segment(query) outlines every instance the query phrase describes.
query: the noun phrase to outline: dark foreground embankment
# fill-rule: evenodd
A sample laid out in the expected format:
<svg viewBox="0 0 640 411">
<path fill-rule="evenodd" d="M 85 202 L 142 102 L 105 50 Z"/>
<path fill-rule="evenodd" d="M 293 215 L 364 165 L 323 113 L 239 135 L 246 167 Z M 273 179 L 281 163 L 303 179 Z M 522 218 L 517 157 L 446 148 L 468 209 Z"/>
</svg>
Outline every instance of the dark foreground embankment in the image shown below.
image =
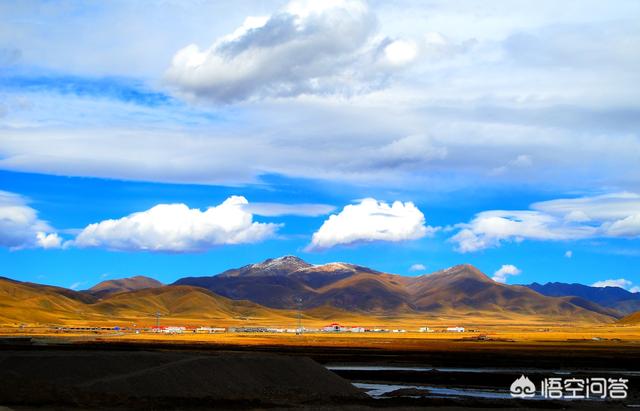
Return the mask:
<svg viewBox="0 0 640 411">
<path fill-rule="evenodd" d="M 22 339 L 0 339 L 0 411 L 4 405 L 16 410 L 120 409 L 149 410 L 273 409 L 422 409 L 426 406 L 444 410 L 471 407 L 477 409 L 526 407 L 530 409 L 607 408 L 625 409 L 640 404 L 640 381 L 637 376 L 629 377 L 629 399 L 622 401 L 537 401 L 491 398 L 444 398 L 436 396 L 419 396 L 425 393 L 417 389 L 401 389 L 382 399 L 371 399 L 349 383 L 388 384 L 427 386 L 433 391 L 444 388 L 506 391 L 513 380 L 521 371 L 538 381 L 542 377 L 558 376 L 558 370 L 572 376 L 623 376 L 618 371 L 640 370 L 640 347 L 636 344 L 598 344 L 582 342 L 526 344 L 448 342 L 432 342 L 417 350 L 404 350 L 397 346 L 383 348 L 300 346 L 276 346 L 122 342 Z M 369 370 L 365 367 L 437 367 L 427 372 L 399 369 Z M 333 366 L 337 373 L 328 372 L 321 364 Z M 474 367 L 492 368 L 496 370 L 478 372 Z"/>
<path fill-rule="evenodd" d="M 127 351 L 40 350 L 36 351 L 0 351 L 0 405 L 31 405 L 96 407 L 100 406 L 151 409 L 164 409 L 179 404 L 183 406 L 244 408 L 249 407 L 271 407 L 280 405 L 333 404 L 340 402 L 348 403 L 365 398 L 364 394 L 349 383 L 310 359 L 261 353 L 210 353 Z"/>
</svg>

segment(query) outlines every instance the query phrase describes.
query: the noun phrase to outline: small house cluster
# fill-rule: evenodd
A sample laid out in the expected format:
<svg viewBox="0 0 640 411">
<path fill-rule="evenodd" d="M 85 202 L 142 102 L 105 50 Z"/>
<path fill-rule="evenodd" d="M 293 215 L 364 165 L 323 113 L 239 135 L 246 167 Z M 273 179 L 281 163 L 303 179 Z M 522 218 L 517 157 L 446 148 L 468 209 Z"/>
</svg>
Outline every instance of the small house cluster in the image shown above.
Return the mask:
<svg viewBox="0 0 640 411">
<path fill-rule="evenodd" d="M 315 332 L 319 331 L 315 329 L 299 328 L 284 328 L 262 327 L 230 327 L 227 332 L 238 333 L 293 333 L 298 334 L 304 332 Z"/>
<path fill-rule="evenodd" d="M 156 333 L 173 334 L 181 334 L 185 332 L 186 331 L 186 327 L 180 326 L 163 326 L 161 327 L 155 327 L 151 329 L 151 331 Z"/>
<path fill-rule="evenodd" d="M 465 332 L 465 328 L 463 327 L 459 327 L 460 326 L 456 327 L 449 327 L 445 330 L 448 332 L 452 332 L 459 333 Z"/>
<path fill-rule="evenodd" d="M 323 332 L 363 332 L 368 331 L 365 328 L 357 326 L 349 326 L 341 325 L 338 323 L 331 323 L 331 324 L 324 326 L 322 329 Z"/>
<path fill-rule="evenodd" d="M 196 334 L 197 333 L 222 333 L 226 331 L 226 328 L 216 327 L 199 327 L 195 329 Z"/>
<path fill-rule="evenodd" d="M 319 328 L 308 328 L 304 327 L 296 328 L 284 328 L 253 326 L 233 327 L 223 328 L 225 327 L 204 326 L 196 327 L 174 326 L 136 327 L 135 324 L 131 327 L 122 328 L 118 326 L 112 327 L 55 327 L 55 332 L 93 332 L 95 333 L 107 331 L 125 332 L 133 332 L 137 334 L 141 332 L 148 332 L 162 334 L 180 334 L 189 333 L 204 334 L 227 333 L 288 333 L 292 334 L 313 333 L 407 333 L 407 329 L 368 328 L 352 325 L 344 325 L 335 322 Z M 426 326 L 422 326 L 417 331 L 421 333 L 454 333 L 475 332 L 478 330 L 471 329 L 467 330 L 463 327 L 459 326 L 442 328 L 436 330 Z"/>
</svg>

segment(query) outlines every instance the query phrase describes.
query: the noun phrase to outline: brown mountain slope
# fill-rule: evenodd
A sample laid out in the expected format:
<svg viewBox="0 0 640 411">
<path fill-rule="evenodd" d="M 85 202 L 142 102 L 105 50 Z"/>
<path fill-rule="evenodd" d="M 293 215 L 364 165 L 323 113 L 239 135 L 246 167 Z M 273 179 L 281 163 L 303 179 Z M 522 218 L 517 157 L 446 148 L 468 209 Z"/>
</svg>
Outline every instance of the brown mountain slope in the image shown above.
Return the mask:
<svg viewBox="0 0 640 411">
<path fill-rule="evenodd" d="M 211 319 L 227 319 L 245 316 L 258 317 L 283 317 L 283 314 L 248 301 L 235 301 L 222 297 L 202 288 L 187 286 L 164 286 L 116 294 L 105 299 L 93 305 L 93 309 L 101 314 L 123 318 L 148 317 L 157 311 L 166 316 L 184 318 Z"/>
<path fill-rule="evenodd" d="M 273 308 L 290 309 L 297 307 L 297 299 L 301 297 L 304 301 L 308 301 L 310 297 L 314 293 L 313 289 L 297 279 L 283 276 L 256 276 L 254 277 L 206 277 L 202 279 L 195 279 L 184 283 L 180 282 L 173 283 L 175 285 L 186 284 L 205 288 L 215 293 L 228 298 L 236 300 L 249 300 L 261 305 Z"/>
<path fill-rule="evenodd" d="M 610 322 L 619 317 L 617 312 L 577 297 L 552 297 L 544 296 L 528 288 L 497 283 L 470 265 L 461 265 L 429 275 L 410 277 L 388 274 L 351 264 L 335 263 L 315 266 L 287 257 L 253 265 L 233 275 L 181 279 L 174 285 L 104 294 L 101 299 L 70 290 L 0 279 L 0 323 L 54 323 L 61 324 L 71 321 L 93 321 L 97 322 L 130 320 L 137 323 L 150 320 L 152 314 L 159 311 L 166 317 L 202 321 L 214 320 L 220 324 L 241 321 L 247 317 L 262 324 L 269 322 L 290 324 L 298 306 L 297 299 L 301 297 L 306 318 L 316 317 L 327 318 L 348 314 L 364 318 L 431 315 L 440 316 L 478 315 L 488 318 L 512 319 L 528 317 L 549 320 Z M 264 276 L 259 274 L 259 267 L 267 267 L 268 272 Z M 96 292 L 111 289 L 106 286 Z"/>
<path fill-rule="evenodd" d="M 419 277 L 407 277 L 379 272 L 368 268 L 346 263 L 333 263 L 321 265 L 311 265 L 297 258 L 288 256 L 228 271 L 219 276 L 183 278 L 174 283 L 203 287 L 233 299 L 247 299 L 269 307 L 291 309 L 296 307 L 296 299 L 302 298 L 304 308 L 327 306 L 367 314 L 386 314 L 420 312 L 442 314 L 460 313 L 513 314 L 543 317 L 574 318 L 592 321 L 610 321 L 619 316 L 618 312 L 581 299 L 547 297 L 525 287 L 508 285 L 495 282 L 473 266 L 462 265 Z M 263 275 L 260 270 L 267 270 Z"/>
<path fill-rule="evenodd" d="M 230 269 L 218 275 L 222 277 L 238 277 L 269 276 L 283 276 L 303 268 L 312 267 L 312 265 L 295 256 L 284 256 L 278 258 L 268 259 L 260 263 L 250 264 L 237 269 Z"/>
<path fill-rule="evenodd" d="M 20 282 L 2 278 L 0 282 L 0 323 L 60 323 L 61 319 L 85 316 L 87 311 L 87 304 L 82 301 L 85 297 L 81 294 L 71 290 L 66 290 L 62 293 L 57 292 L 58 287 L 44 286 Z"/>
<path fill-rule="evenodd" d="M 122 322 L 151 323 L 153 313 L 160 312 L 164 318 L 198 320 L 215 320 L 223 324 L 233 321 L 256 320 L 260 322 L 271 321 L 278 323 L 293 324 L 296 313 L 282 310 L 273 310 L 248 301 L 230 300 L 198 287 L 182 286 L 167 286 L 131 291 L 126 291 L 106 296 L 100 300 L 94 298 L 89 303 L 85 294 L 61 288 L 21 282 L 0 278 L 0 324 L 32 324 L 61 325 L 92 324 Z"/>
<path fill-rule="evenodd" d="M 368 268 L 346 263 L 331 263 L 317 266 L 309 264 L 295 257 L 286 256 L 275 259 L 269 259 L 261 263 L 248 265 L 234 270 L 228 270 L 219 275 L 207 277 L 189 277 L 180 279 L 172 285 L 191 285 L 205 288 L 218 294 L 233 299 L 245 299 L 269 307 L 281 309 L 295 309 L 298 305 L 298 300 L 302 299 L 303 308 L 308 308 L 329 305 L 342 309 L 358 309 L 362 311 L 368 311 L 377 307 L 393 307 L 401 304 L 394 301 L 384 302 L 387 298 L 397 300 L 393 290 L 386 292 L 383 285 L 374 286 L 378 289 L 378 294 L 387 296 L 381 300 L 374 301 L 372 293 L 352 287 L 348 290 L 327 289 L 326 286 L 361 274 L 365 274 L 373 277 L 383 274 Z M 372 299 L 372 304 L 357 304 L 365 301 L 362 299 Z M 266 270 L 262 275 L 262 270 Z"/>
<path fill-rule="evenodd" d="M 624 312 L 620 311 L 616 309 L 600 305 L 594 302 L 585 299 L 580 297 L 570 296 L 566 297 L 559 297 L 579 307 L 614 318 L 619 318 L 624 316 Z"/>
<path fill-rule="evenodd" d="M 635 325 L 640 324 L 640 311 L 637 311 L 619 320 L 618 322 L 622 324 L 633 325 Z"/>
<path fill-rule="evenodd" d="M 365 272 L 356 272 L 350 276 L 339 280 L 316 290 L 305 306 L 312 307 L 326 305 L 348 310 L 357 310 L 372 313 L 397 312 L 414 312 L 408 301 L 410 296 L 402 283 L 401 276 L 380 273 L 376 274 Z"/>
<path fill-rule="evenodd" d="M 162 287 L 162 283 L 152 278 L 143 276 L 134 276 L 134 277 L 110 280 L 103 281 L 95 285 L 88 290 L 87 293 L 102 298 L 108 295 L 121 292 L 132 291 L 148 288 Z"/>
<path fill-rule="evenodd" d="M 322 265 L 312 265 L 302 268 L 290 273 L 287 277 L 299 280 L 310 288 L 317 289 L 345 278 L 351 277 L 360 273 L 369 274 L 383 274 L 369 268 L 347 263 L 329 263 Z"/>
<path fill-rule="evenodd" d="M 526 287 L 502 284 L 494 281 L 471 265 L 459 265 L 448 269 L 440 271 L 430 275 L 416 277 L 407 287 L 412 297 L 411 302 L 420 311 L 440 312 L 444 313 L 453 311 L 473 313 L 482 312 L 510 312 L 516 314 L 561 318 L 577 318 L 595 321 L 612 321 L 611 315 L 605 314 L 606 310 L 592 311 L 597 305 L 593 304 L 588 307 L 582 307 L 573 303 L 570 298 L 558 298 L 544 296 Z"/>
</svg>

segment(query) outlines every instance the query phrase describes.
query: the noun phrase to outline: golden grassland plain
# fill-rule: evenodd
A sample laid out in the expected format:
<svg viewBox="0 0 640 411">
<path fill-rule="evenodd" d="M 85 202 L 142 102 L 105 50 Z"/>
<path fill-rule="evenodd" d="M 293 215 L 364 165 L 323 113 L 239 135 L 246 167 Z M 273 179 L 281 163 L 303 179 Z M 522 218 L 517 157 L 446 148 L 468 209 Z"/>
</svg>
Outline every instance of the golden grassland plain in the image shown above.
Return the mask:
<svg viewBox="0 0 640 411">
<path fill-rule="evenodd" d="M 327 333 L 323 332 L 308 332 L 298 335 L 291 333 L 273 333 L 225 332 L 209 334 L 195 333 L 189 330 L 180 334 L 161 334 L 143 331 L 138 334 L 133 330 L 85 331 L 80 330 L 60 331 L 51 326 L 24 325 L 20 328 L 13 325 L 0 326 L 0 337 L 28 336 L 36 338 L 63 340 L 90 340 L 110 342 L 168 343 L 175 344 L 204 344 L 238 346 L 308 346 L 418 350 L 444 348 L 454 345 L 460 348 L 464 346 L 473 347 L 502 345 L 506 347 L 530 344 L 537 345 L 571 343 L 577 343 L 591 347 L 619 345 L 631 345 L 640 347 L 640 325 L 601 324 L 533 321 L 525 322 L 493 322 L 486 318 L 452 318 L 421 321 L 406 318 L 393 321 L 382 318 L 375 319 L 364 317 L 356 324 L 369 328 L 404 329 L 408 332 Z M 249 320 L 223 324 L 175 318 L 162 318 L 161 325 L 174 326 L 275 326 L 295 329 L 296 323 L 265 324 L 258 321 L 253 322 Z M 88 324 L 77 320 L 66 324 L 70 327 L 105 326 L 107 324 Z M 323 326 L 326 322 L 315 320 L 303 322 L 303 326 L 310 328 Z M 445 332 L 446 327 L 461 326 L 468 330 L 463 333 Z M 153 321 L 147 320 L 135 325 L 140 328 L 153 326 Z M 419 327 L 431 327 L 435 332 L 418 332 Z M 120 327 L 131 327 L 133 323 L 119 322 Z"/>
<path fill-rule="evenodd" d="M 581 319 L 575 320 L 569 317 L 556 317 L 528 315 L 520 315 L 510 312 L 485 312 L 479 311 L 471 313 L 444 312 L 435 314 L 419 313 L 406 313 L 390 314 L 348 312 L 334 308 L 323 307 L 304 311 L 301 316 L 302 325 L 307 328 L 320 328 L 331 323 L 338 323 L 342 325 L 364 327 L 368 329 L 404 329 L 408 331 L 416 331 L 422 327 L 429 327 L 435 330 L 459 326 L 464 327 L 468 330 L 497 331 L 505 329 L 544 330 L 548 328 L 577 329 L 627 328 L 633 329 L 634 323 L 619 323 L 612 319 L 606 322 L 598 322 Z M 13 307 L 17 314 L 11 316 L 5 315 L 0 309 L 0 327 L 11 328 L 42 326 L 95 327 L 148 328 L 154 327 L 156 323 L 153 307 L 144 311 L 128 311 L 112 316 L 79 311 L 51 312 L 49 317 L 40 318 L 29 313 L 29 308 Z M 257 327 L 296 328 L 298 324 L 298 313 L 294 311 L 269 309 L 263 313 L 259 310 L 247 310 L 241 315 L 236 314 L 208 312 L 184 315 L 161 312 L 160 326 L 209 327 Z M 24 318 L 20 322 L 7 318 Z"/>
</svg>

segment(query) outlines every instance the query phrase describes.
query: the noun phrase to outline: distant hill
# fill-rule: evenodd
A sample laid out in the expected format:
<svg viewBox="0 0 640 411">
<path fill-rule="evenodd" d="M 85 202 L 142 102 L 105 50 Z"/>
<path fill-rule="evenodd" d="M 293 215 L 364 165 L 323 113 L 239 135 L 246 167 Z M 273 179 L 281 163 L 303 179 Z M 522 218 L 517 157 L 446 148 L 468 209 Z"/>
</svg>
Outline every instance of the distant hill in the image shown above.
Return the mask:
<svg viewBox="0 0 640 411">
<path fill-rule="evenodd" d="M 466 264 L 456 266 L 428 275 L 417 277 L 409 282 L 408 287 L 413 297 L 413 303 L 416 308 L 422 311 L 451 312 L 478 312 L 511 313 L 530 316 L 541 315 L 549 317 L 570 317 L 574 316 L 598 320 L 603 316 L 617 318 L 621 314 L 613 310 L 607 309 L 587 301 L 571 298 L 555 298 L 544 296 L 525 287 L 499 283 L 494 281 L 476 268 Z"/>
<path fill-rule="evenodd" d="M 439 313 L 508 313 L 551 317 L 580 318 L 597 321 L 609 321 L 622 315 L 615 310 L 606 308 L 586 300 L 573 297 L 555 298 L 542 295 L 526 287 L 508 285 L 495 282 L 471 265 L 460 265 L 428 275 L 417 277 L 408 277 L 380 272 L 366 267 L 345 263 L 333 263 L 321 265 L 311 265 L 296 257 L 287 256 L 226 271 L 222 274 L 206 277 L 187 277 L 176 281 L 174 285 L 190 285 L 206 288 L 216 293 L 232 299 L 246 299 L 269 307 L 281 309 L 294 309 L 301 297 L 304 309 L 324 306 L 335 307 L 344 310 L 378 314 Z"/>
<path fill-rule="evenodd" d="M 640 311 L 637 311 L 619 320 L 618 322 L 622 324 L 633 325 L 640 324 Z"/>
<path fill-rule="evenodd" d="M 119 321 L 151 324 L 153 313 L 160 312 L 163 319 L 172 319 L 214 320 L 218 323 L 233 320 L 254 319 L 274 321 L 282 323 L 294 323 L 296 313 L 266 308 L 252 302 L 231 300 L 198 287 L 182 286 L 164 286 L 106 294 L 100 300 L 85 293 L 57 287 L 21 282 L 0 277 L 0 324 L 48 324 L 53 325 L 99 323 Z"/>
<path fill-rule="evenodd" d="M 344 264 L 330 264 L 326 266 L 314 266 L 294 256 L 285 256 L 278 258 L 265 260 L 265 262 L 247 265 L 237 269 L 228 270 L 218 275 L 202 277 L 188 277 L 177 280 L 173 285 L 191 285 L 205 288 L 223 296 L 234 299 L 246 299 L 268 307 L 289 309 L 298 308 L 298 298 L 302 298 L 305 307 L 310 307 L 310 298 L 315 292 L 314 288 L 354 274 L 357 270 L 357 266 Z M 319 300 L 313 306 L 324 305 Z"/>
<path fill-rule="evenodd" d="M 226 271 L 218 276 L 182 278 L 169 286 L 147 277 L 137 277 L 105 281 L 86 291 L 80 292 L 63 288 L 0 278 L 0 324 L 36 323 L 40 324 L 109 323 L 117 322 L 151 324 L 154 312 L 161 312 L 165 320 L 174 319 L 181 323 L 234 324 L 295 324 L 300 307 L 306 320 L 320 321 L 338 319 L 355 322 L 378 321 L 382 319 L 418 319 L 426 316 L 448 318 L 464 316 L 490 318 L 503 321 L 530 320 L 612 322 L 622 317 L 620 311 L 579 296 L 545 296 L 527 287 L 497 283 L 471 265 L 459 265 L 430 274 L 414 277 L 395 275 L 348 263 L 313 265 L 293 256 L 286 256 Z"/>
<path fill-rule="evenodd" d="M 480 311 L 489 312 L 509 312 L 527 315 L 540 315 L 565 317 L 573 315 L 591 317 L 595 319 L 601 315 L 612 316 L 619 314 L 612 310 L 607 310 L 594 304 L 563 298 L 553 298 L 542 295 L 525 287 L 503 284 L 494 281 L 471 265 L 459 265 L 433 274 L 417 277 L 407 285 L 413 297 L 413 304 L 417 309 L 426 311 L 447 312 L 453 311 L 470 312 Z"/>
<path fill-rule="evenodd" d="M 558 297 L 567 296 L 575 296 L 590 301 L 599 305 L 617 310 L 624 314 L 632 313 L 636 311 L 640 311 L 640 293 L 632 293 L 620 287 L 595 287 L 574 283 L 549 282 L 545 284 L 533 283 L 525 286 L 543 295 Z"/>
<path fill-rule="evenodd" d="M 115 294 L 93 305 L 92 309 L 101 314 L 124 318 L 139 317 L 142 312 L 146 316 L 159 311 L 165 316 L 183 318 L 214 319 L 226 319 L 244 317 L 283 317 L 283 314 L 251 302 L 230 300 L 199 287 L 183 286 L 160 286 L 162 287 L 149 288 Z"/>
<path fill-rule="evenodd" d="M 87 296 L 75 291 L 56 287 L 20 282 L 0 277 L 0 322 L 7 324 L 34 323 L 59 323 L 67 318 L 82 318 L 87 313 Z"/>
<path fill-rule="evenodd" d="M 89 289 L 85 291 L 94 296 L 101 298 L 107 295 L 123 292 L 139 290 L 149 288 L 154 288 L 163 286 L 162 283 L 152 278 L 143 276 L 136 276 L 128 278 L 118 279 L 102 281 Z"/>
<path fill-rule="evenodd" d="M 410 295 L 400 282 L 399 276 L 388 274 L 364 271 L 356 268 L 353 273 L 347 277 L 340 278 L 328 284 L 315 288 L 308 298 L 307 306 L 312 307 L 327 305 L 343 309 L 371 313 L 404 313 L 416 311 L 411 303 Z"/>
</svg>

